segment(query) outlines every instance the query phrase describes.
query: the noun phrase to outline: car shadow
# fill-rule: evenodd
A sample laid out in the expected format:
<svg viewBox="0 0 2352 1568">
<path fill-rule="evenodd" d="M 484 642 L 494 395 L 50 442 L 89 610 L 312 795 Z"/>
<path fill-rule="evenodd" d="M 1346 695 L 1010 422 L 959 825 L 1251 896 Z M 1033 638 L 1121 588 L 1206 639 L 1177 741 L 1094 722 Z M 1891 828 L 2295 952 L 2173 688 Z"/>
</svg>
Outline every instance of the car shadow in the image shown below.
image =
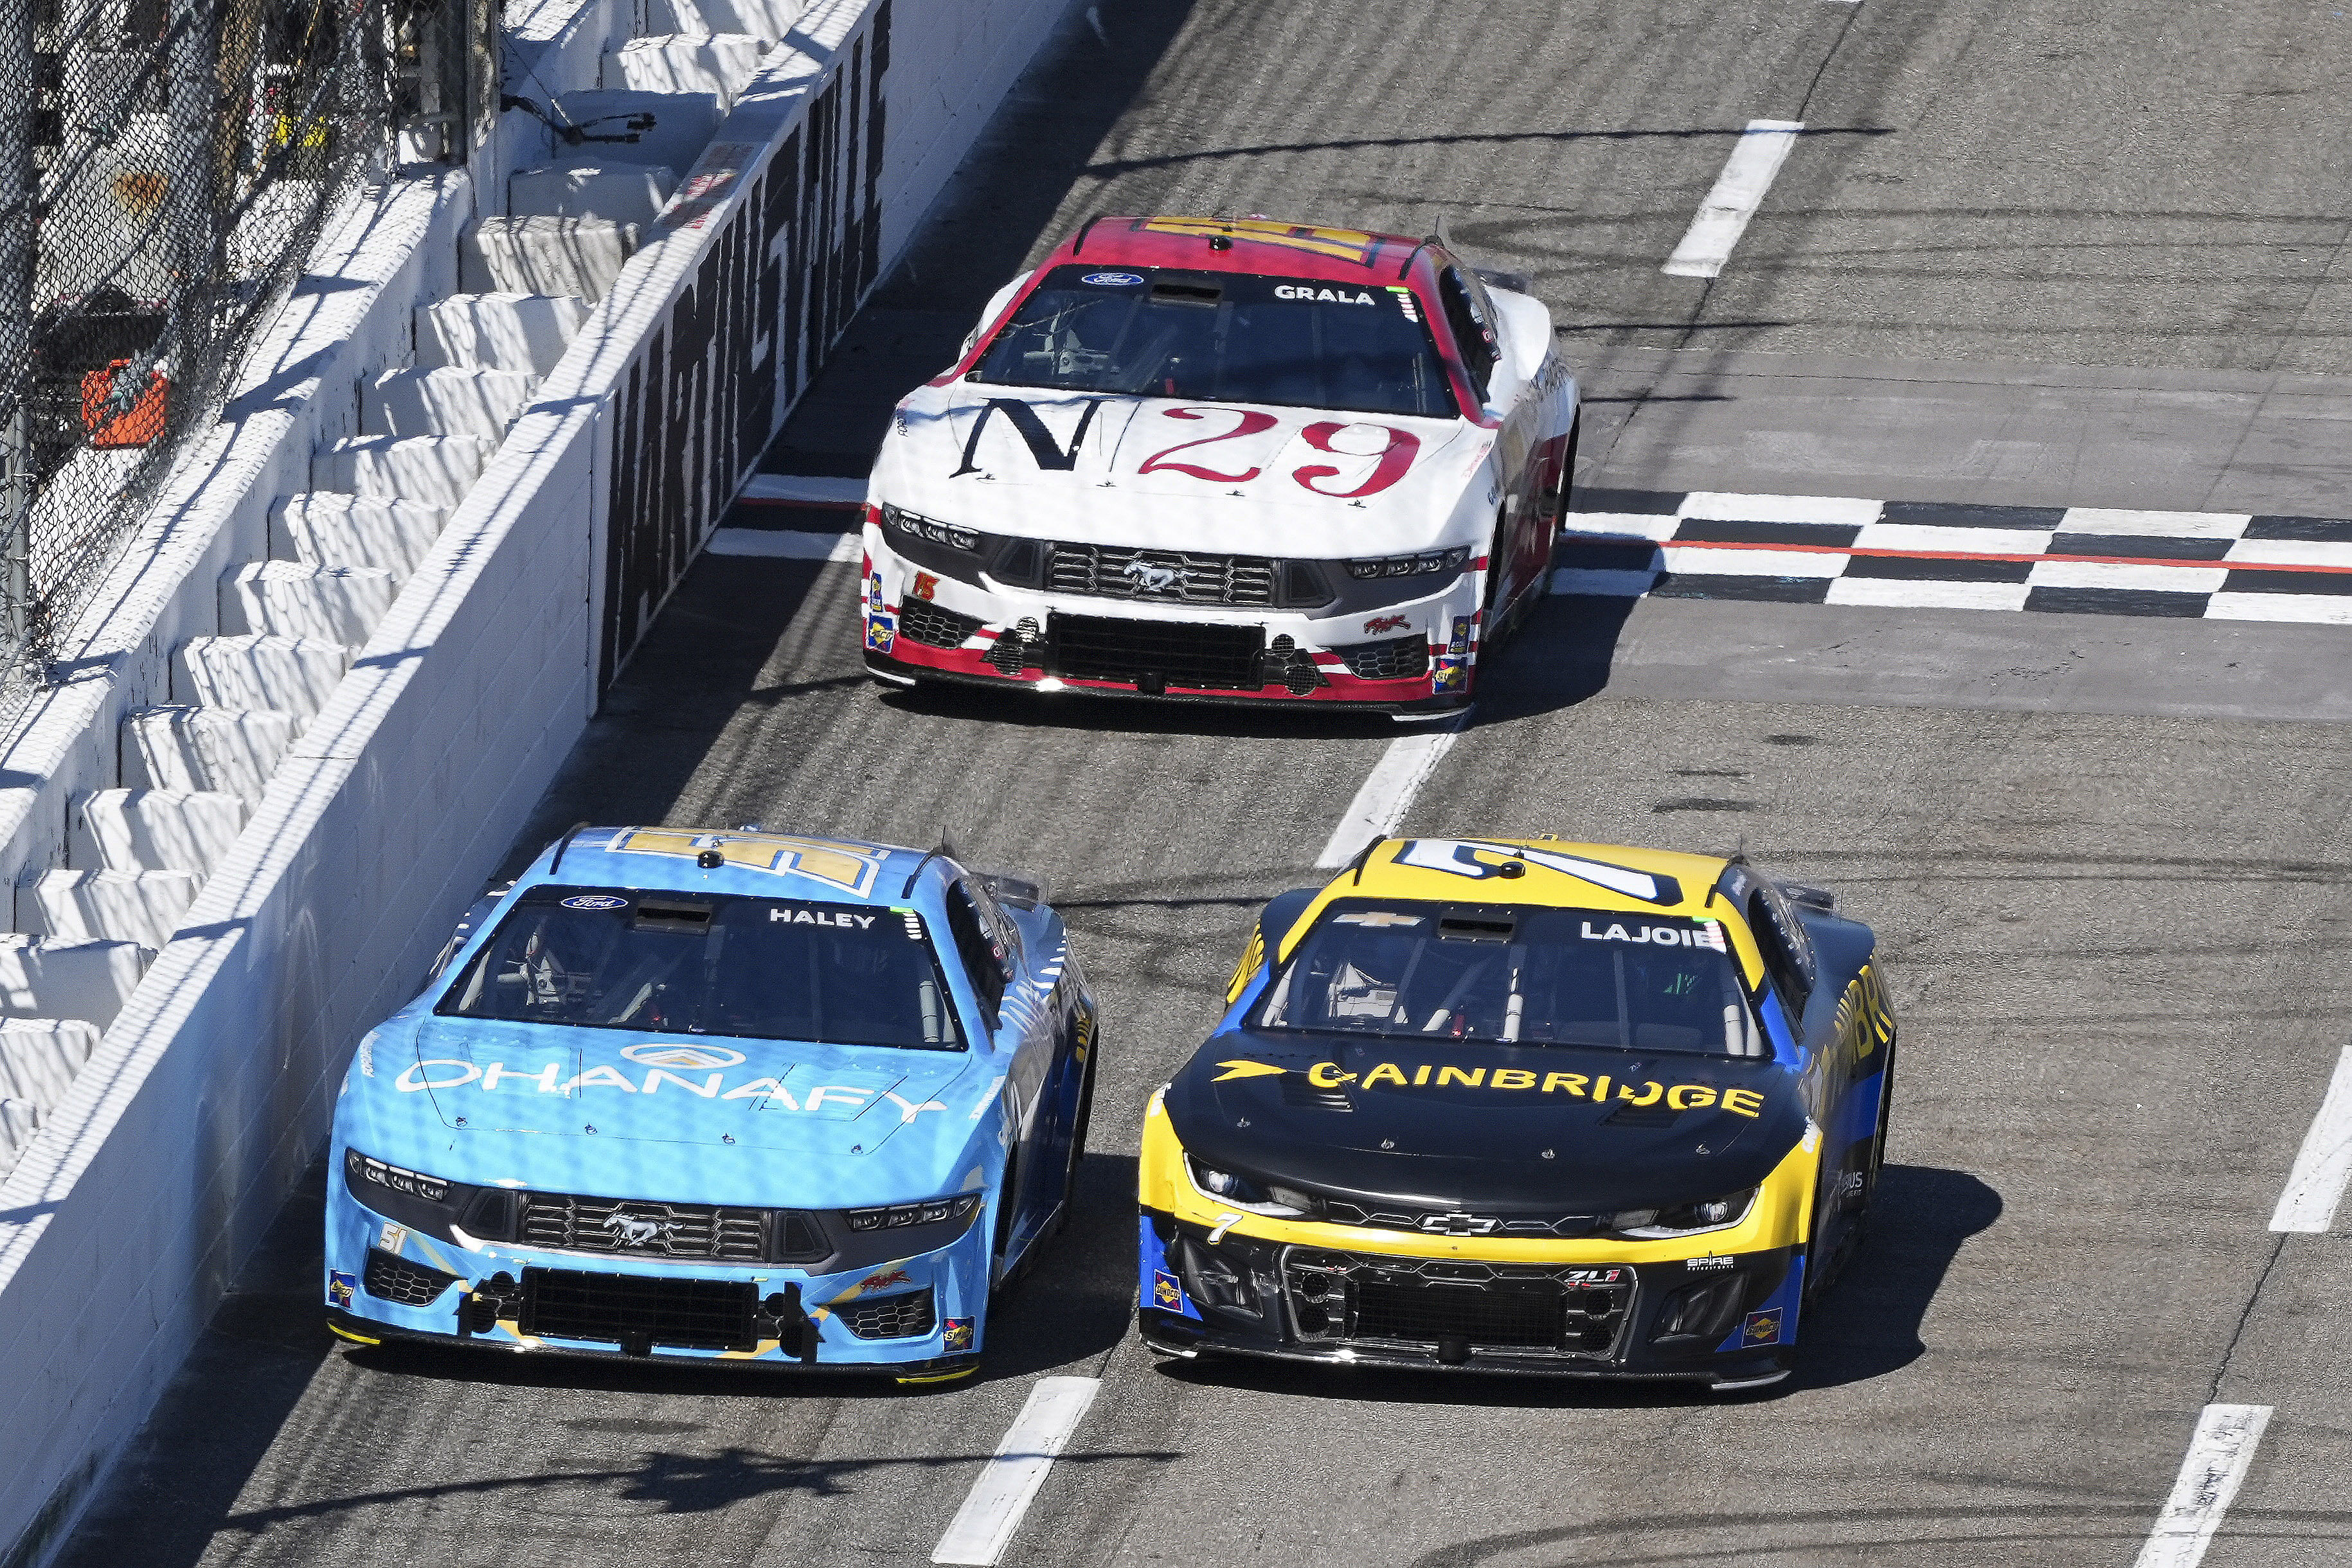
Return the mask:
<svg viewBox="0 0 2352 1568">
<path fill-rule="evenodd" d="M 1559 1410 L 1671 1408 L 1769 1399 L 1877 1378 L 1908 1365 L 1926 1353 L 1920 1325 L 1961 1246 L 1997 1220 L 2003 1207 L 1999 1194 L 1973 1175 L 1935 1166 L 1885 1166 L 1873 1204 L 1870 1229 L 1842 1280 L 1808 1311 L 1796 1375 L 1783 1383 L 1750 1393 L 1718 1396 L 1698 1383 L 1651 1383 L 1341 1367 L 1221 1357 L 1162 1361 L 1158 1371 L 1181 1382 L 1348 1401 Z"/>
</svg>

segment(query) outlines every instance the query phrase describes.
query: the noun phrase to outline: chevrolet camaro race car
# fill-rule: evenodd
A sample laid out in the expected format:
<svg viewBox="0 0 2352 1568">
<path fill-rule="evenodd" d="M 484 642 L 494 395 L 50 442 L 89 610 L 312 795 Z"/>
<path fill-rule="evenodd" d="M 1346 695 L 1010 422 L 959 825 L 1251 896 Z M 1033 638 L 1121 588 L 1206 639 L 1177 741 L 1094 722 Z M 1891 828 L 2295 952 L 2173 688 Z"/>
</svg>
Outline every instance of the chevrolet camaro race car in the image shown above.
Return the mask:
<svg viewBox="0 0 2352 1568">
<path fill-rule="evenodd" d="M 1269 903 L 1230 987 L 1230 1012 L 1192 1061 L 1148 1104 L 1139 1171 L 1140 1333 L 1152 1349 L 1181 1356 L 1224 1353 L 1330 1363 L 1706 1380 L 1719 1390 L 1766 1385 L 1791 1371 L 1803 1312 L 1854 1248 L 1884 1154 L 1895 1030 L 1869 929 L 1832 914 L 1827 894 L 1770 883 L 1739 861 L 1557 841 L 1382 840 L 1325 888 L 1292 891 Z"/>
<path fill-rule="evenodd" d="M 903 685 L 936 679 L 1212 699 L 1370 704 L 1405 717 L 1439 714 L 1469 702 L 1480 663 L 1540 595 L 1571 477 L 1579 394 L 1541 303 L 1431 240 L 1252 219 L 1101 216 L 992 298 L 958 364 L 901 402 L 869 479 L 861 592 L 866 664 L 877 679 Z"/>
<path fill-rule="evenodd" d="M 513 886 L 468 915 L 424 993 L 364 1039 L 343 1081 L 335 1113 L 324 1239 L 330 1326 L 348 1341 L 426 1337 L 524 1349 L 729 1360 L 946 1379 L 970 1371 L 984 1345 L 989 1297 L 1062 1222 L 1084 1145 L 1098 1036 L 1096 1006 L 1058 916 L 1025 882 L 970 873 L 943 853 L 760 832 L 583 827 L 552 845 Z"/>
</svg>

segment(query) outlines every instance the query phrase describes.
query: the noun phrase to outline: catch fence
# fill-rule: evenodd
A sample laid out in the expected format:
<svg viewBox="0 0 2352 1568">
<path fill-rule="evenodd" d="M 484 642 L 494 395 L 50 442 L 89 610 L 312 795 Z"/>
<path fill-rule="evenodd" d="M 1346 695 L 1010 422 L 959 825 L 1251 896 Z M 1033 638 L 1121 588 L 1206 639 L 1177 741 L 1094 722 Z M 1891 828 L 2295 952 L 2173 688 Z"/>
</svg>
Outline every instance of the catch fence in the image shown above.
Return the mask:
<svg viewBox="0 0 2352 1568">
<path fill-rule="evenodd" d="M 394 175 L 406 165 L 462 162 L 496 100 L 495 0 L 0 0 L 0 716 L 48 678 L 58 639 L 81 609 L 188 438 L 215 416 L 226 381 L 259 324 L 298 275 L 328 211 L 356 183 Z"/>
</svg>

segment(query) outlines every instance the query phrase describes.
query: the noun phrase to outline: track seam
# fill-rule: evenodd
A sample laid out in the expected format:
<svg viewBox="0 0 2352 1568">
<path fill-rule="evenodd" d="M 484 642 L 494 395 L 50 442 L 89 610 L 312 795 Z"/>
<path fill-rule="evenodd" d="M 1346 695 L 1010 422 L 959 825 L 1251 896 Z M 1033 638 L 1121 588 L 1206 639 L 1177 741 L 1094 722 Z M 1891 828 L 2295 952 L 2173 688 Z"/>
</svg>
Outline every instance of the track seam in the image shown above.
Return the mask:
<svg viewBox="0 0 2352 1568">
<path fill-rule="evenodd" d="M 2210 1381 L 2204 1403 L 2210 1405 L 2219 1402 L 2221 1388 L 2263 1291 L 2284 1250 L 2288 1236 L 2283 1232 L 2274 1239 L 2272 1249 L 2241 1313 L 2240 1317 Z"/>
</svg>

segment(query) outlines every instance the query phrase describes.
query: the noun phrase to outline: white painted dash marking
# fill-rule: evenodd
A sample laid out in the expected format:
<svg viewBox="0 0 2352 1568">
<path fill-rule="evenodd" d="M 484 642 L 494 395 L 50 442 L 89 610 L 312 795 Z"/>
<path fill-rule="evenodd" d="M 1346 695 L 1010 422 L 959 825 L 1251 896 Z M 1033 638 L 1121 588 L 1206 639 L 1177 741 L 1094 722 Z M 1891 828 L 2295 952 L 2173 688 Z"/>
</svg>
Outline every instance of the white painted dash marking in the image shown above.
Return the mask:
<svg viewBox="0 0 2352 1568">
<path fill-rule="evenodd" d="M 2336 1209 L 2352 1173 L 2352 1047 L 2347 1047 L 2340 1055 L 2320 1107 L 2300 1147 L 2268 1227 L 2273 1232 L 2323 1234 L 2330 1229 Z"/>
<path fill-rule="evenodd" d="M 724 528 L 714 529 L 707 548 L 709 554 L 727 556 L 752 556 L 822 561 L 854 562 L 860 559 L 862 535 L 856 533 L 814 533 L 781 530 Z"/>
<path fill-rule="evenodd" d="M 2204 1555 L 2250 1468 L 2257 1444 L 2273 1410 L 2272 1406 L 2215 1404 L 2204 1408 L 2174 1487 L 2137 1560 L 2136 1568 L 2195 1568 Z"/>
<path fill-rule="evenodd" d="M 741 493 L 741 498 L 757 502 L 778 502 L 849 507 L 862 506 L 866 498 L 867 482 L 864 477 L 854 478 L 764 474 L 753 474 Z"/>
<path fill-rule="evenodd" d="M 1457 738 L 1458 731 L 1451 727 L 1399 737 L 1391 742 L 1354 797 L 1316 862 L 1318 868 L 1339 867 L 1349 863 L 1368 843 L 1393 833 L 1421 787 Z"/>
<path fill-rule="evenodd" d="M 1712 278 L 1718 276 L 1803 129 L 1802 122 L 1751 120 L 1734 144 L 1725 165 L 1677 247 L 1661 269 L 1667 275 Z"/>
<path fill-rule="evenodd" d="M 1062 1376 L 1039 1378 L 1023 1409 L 974 1483 L 929 1560 L 936 1564 L 995 1565 L 1012 1541 L 1055 1458 L 1059 1456 L 1097 1396 L 1100 1381 L 1091 1377 Z"/>
</svg>

